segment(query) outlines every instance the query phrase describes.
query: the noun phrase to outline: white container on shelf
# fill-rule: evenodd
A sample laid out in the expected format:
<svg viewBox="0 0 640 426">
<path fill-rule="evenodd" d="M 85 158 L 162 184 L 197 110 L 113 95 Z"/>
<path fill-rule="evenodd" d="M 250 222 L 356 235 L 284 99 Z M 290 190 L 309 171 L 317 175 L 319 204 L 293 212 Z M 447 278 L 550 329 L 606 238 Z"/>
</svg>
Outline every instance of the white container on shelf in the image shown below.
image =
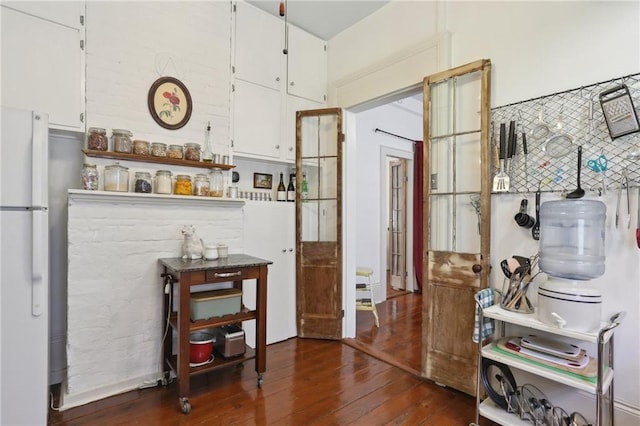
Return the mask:
<svg viewBox="0 0 640 426">
<path fill-rule="evenodd" d="M 601 314 L 602 296 L 600 292 L 587 286 L 582 282 L 575 282 L 571 280 L 551 279 L 539 286 L 538 291 L 538 320 L 548 325 L 584 332 L 595 332 L 601 327 Z"/>
</svg>

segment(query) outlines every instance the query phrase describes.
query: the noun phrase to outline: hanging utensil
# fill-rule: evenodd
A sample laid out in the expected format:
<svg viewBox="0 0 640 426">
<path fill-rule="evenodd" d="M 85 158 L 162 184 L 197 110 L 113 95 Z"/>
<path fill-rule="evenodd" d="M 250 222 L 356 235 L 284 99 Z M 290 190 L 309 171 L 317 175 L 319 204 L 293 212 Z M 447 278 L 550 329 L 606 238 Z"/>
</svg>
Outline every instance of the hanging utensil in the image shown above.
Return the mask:
<svg viewBox="0 0 640 426">
<path fill-rule="evenodd" d="M 544 105 L 542 99 L 540 105 L 540 109 L 538 117 L 538 122 L 531 131 L 531 136 L 534 141 L 541 141 L 547 138 L 550 133 L 550 129 L 548 125 L 543 121 L 543 113 Z"/>
<path fill-rule="evenodd" d="M 628 222 L 628 228 L 630 228 L 630 212 L 629 189 L 629 185 L 628 180 L 627 169 L 623 167 L 622 175 L 618 189 L 616 210 L 615 225 L 617 229 L 619 224 L 620 210 L 620 204 L 623 184 L 626 186 L 627 200 Z"/>
<path fill-rule="evenodd" d="M 523 152 L 524 156 L 525 174 L 525 185 L 527 193 L 529 189 L 529 183 L 528 179 L 529 175 L 528 166 L 527 156 L 528 152 L 526 136 L 526 132 L 523 132 L 522 135 Z"/>
<path fill-rule="evenodd" d="M 564 132 L 563 113 L 562 109 L 560 110 L 557 126 L 557 132 L 548 138 L 542 148 L 545 153 L 550 157 L 555 158 L 563 157 L 571 152 L 573 149 L 574 140 L 570 135 Z"/>
<path fill-rule="evenodd" d="M 601 175 L 602 183 L 602 193 L 606 195 L 606 172 L 608 168 L 608 161 L 607 157 L 602 153 L 599 157 L 587 161 L 587 167 L 593 171 Z"/>
<path fill-rule="evenodd" d="M 505 161 L 507 157 L 506 124 L 501 122 L 500 127 L 500 170 L 499 174 L 494 177 L 493 188 L 493 192 L 507 192 L 509 189 L 510 179 L 507 173 L 505 173 Z"/>
<path fill-rule="evenodd" d="M 568 199 L 576 199 L 581 198 L 585 195 L 585 191 L 581 188 L 580 177 L 581 179 L 582 157 L 582 146 L 579 146 L 578 149 L 577 172 L 577 189 L 570 193 L 565 197 Z"/>
<path fill-rule="evenodd" d="M 532 229 L 532 236 L 534 240 L 540 240 L 540 219 L 539 215 L 540 209 L 540 200 L 541 196 L 540 183 L 539 181 L 538 188 L 535 194 L 535 205 L 536 221 Z"/>
</svg>

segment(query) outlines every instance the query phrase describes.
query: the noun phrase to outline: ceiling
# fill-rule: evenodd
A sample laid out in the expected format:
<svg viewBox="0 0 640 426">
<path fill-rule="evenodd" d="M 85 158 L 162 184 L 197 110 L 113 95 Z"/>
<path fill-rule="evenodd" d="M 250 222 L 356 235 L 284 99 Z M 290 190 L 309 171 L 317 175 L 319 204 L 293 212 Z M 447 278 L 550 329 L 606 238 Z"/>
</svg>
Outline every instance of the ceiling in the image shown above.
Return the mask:
<svg viewBox="0 0 640 426">
<path fill-rule="evenodd" d="M 325 40 L 329 40 L 337 34 L 389 3 L 390 0 L 287 0 L 287 20 L 294 25 Z M 266 0 L 247 0 L 247 2 L 279 18 L 279 9 L 280 1 Z"/>
</svg>

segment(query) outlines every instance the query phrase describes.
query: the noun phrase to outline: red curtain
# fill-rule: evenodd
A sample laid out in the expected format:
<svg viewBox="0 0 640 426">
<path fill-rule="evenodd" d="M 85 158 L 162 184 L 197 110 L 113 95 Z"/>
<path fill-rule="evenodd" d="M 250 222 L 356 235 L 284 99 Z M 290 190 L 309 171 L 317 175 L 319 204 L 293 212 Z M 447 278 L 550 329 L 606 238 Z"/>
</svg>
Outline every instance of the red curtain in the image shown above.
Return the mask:
<svg viewBox="0 0 640 426">
<path fill-rule="evenodd" d="M 413 238 L 413 261 L 418 294 L 422 292 L 423 256 L 423 141 L 415 141 L 414 158 L 414 167 L 413 212 L 413 221 L 414 225 Z"/>
</svg>

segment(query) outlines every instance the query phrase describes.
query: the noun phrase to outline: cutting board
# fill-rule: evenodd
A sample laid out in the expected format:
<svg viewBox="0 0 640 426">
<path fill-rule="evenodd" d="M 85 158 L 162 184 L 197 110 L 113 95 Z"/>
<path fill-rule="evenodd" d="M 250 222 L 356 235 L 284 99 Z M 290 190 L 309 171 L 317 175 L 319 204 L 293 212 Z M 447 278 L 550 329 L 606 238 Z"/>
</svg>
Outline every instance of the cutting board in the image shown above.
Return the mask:
<svg viewBox="0 0 640 426">
<path fill-rule="evenodd" d="M 495 346 L 501 351 L 518 356 L 527 360 L 536 362 L 546 366 L 589 378 L 593 378 L 597 376 L 597 360 L 588 356 L 584 350 L 580 350 L 583 355 L 583 359 L 579 364 L 565 359 L 551 356 L 547 354 L 540 353 L 524 348 L 520 344 L 520 337 L 515 337 L 506 337 L 495 342 Z"/>
</svg>

